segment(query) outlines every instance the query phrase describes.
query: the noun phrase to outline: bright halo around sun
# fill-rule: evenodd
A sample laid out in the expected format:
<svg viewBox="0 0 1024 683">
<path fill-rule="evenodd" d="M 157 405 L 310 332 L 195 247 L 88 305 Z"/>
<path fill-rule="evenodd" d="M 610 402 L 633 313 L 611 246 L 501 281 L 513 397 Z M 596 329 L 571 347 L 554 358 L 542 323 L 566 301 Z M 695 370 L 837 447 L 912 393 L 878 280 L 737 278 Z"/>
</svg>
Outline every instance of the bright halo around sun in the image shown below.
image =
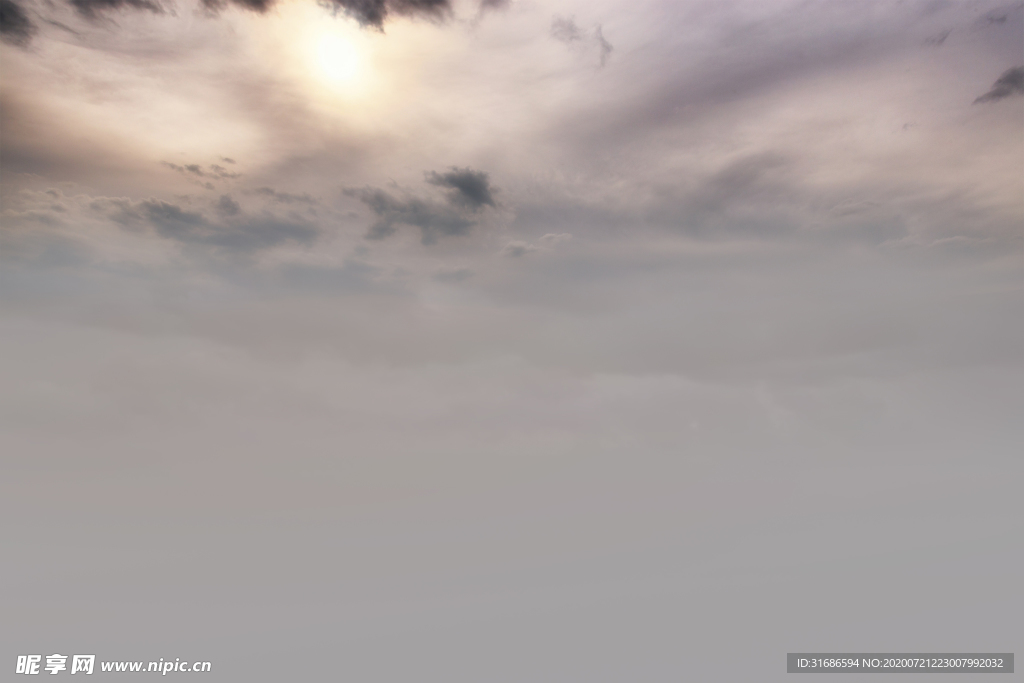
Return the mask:
<svg viewBox="0 0 1024 683">
<path fill-rule="evenodd" d="M 324 80 L 339 86 L 354 85 L 360 78 L 362 66 L 359 52 L 351 40 L 339 32 L 324 32 L 318 38 L 314 46 L 314 61 L 319 77 Z"/>
</svg>

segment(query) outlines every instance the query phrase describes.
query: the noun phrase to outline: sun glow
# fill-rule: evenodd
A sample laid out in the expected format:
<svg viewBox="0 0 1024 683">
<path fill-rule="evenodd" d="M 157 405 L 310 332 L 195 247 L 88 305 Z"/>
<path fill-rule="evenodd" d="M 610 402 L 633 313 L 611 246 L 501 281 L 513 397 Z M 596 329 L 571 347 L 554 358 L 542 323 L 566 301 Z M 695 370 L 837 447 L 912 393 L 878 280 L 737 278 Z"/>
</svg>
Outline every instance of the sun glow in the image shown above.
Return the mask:
<svg viewBox="0 0 1024 683">
<path fill-rule="evenodd" d="M 361 28 L 355 21 L 343 15 L 336 15 L 314 2 L 282 2 L 277 14 L 269 21 L 260 21 L 248 14 L 242 15 L 240 20 L 248 22 L 247 30 L 254 38 L 252 49 L 272 80 L 280 80 L 290 93 L 327 121 L 353 126 L 380 125 L 382 108 L 387 108 L 392 79 L 382 68 L 381 52 L 384 41 L 381 34 Z"/>
<path fill-rule="evenodd" d="M 334 32 L 326 32 L 319 37 L 314 46 L 314 62 L 321 78 L 337 85 L 350 85 L 355 83 L 359 78 L 361 70 L 361 57 L 357 49 L 347 37 Z"/>
</svg>

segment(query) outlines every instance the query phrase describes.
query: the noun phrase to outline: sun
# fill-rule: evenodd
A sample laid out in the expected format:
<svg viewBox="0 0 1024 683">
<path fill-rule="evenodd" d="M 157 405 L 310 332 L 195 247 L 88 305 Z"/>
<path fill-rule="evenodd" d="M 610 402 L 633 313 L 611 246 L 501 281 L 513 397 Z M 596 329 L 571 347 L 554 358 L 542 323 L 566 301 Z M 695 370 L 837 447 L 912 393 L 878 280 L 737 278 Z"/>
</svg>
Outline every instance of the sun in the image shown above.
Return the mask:
<svg viewBox="0 0 1024 683">
<path fill-rule="evenodd" d="M 353 21 L 343 16 L 336 16 L 317 3 L 286 2 L 281 5 L 279 21 L 263 22 L 251 21 L 260 42 L 253 46 L 263 59 L 268 72 L 295 86 L 307 103 L 335 119 L 340 115 L 349 120 L 368 116 L 382 89 L 379 48 L 375 42 L 376 34 L 362 29 Z"/>
<path fill-rule="evenodd" d="M 333 32 L 326 32 L 319 36 L 314 45 L 313 59 L 318 75 L 324 80 L 337 85 L 352 85 L 359 79 L 362 66 L 359 51 L 347 37 Z"/>
</svg>

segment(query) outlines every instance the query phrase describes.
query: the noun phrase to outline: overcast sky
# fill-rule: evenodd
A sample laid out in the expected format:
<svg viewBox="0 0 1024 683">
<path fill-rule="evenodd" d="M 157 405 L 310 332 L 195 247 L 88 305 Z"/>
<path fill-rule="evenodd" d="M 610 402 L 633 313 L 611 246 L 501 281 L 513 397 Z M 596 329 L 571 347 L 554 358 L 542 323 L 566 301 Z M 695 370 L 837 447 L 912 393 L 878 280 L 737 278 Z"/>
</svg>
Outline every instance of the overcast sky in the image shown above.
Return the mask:
<svg viewBox="0 0 1024 683">
<path fill-rule="evenodd" d="M 1023 426 L 1024 4 L 1017 2 L 705 2 L 625 0 L 0 0 L 0 525 L 3 541 L 0 635 L 5 668 L 20 654 L 91 653 L 101 659 L 209 659 L 215 681 L 337 680 L 366 682 L 785 681 L 785 652 L 1010 652 L 1022 642 Z"/>
</svg>

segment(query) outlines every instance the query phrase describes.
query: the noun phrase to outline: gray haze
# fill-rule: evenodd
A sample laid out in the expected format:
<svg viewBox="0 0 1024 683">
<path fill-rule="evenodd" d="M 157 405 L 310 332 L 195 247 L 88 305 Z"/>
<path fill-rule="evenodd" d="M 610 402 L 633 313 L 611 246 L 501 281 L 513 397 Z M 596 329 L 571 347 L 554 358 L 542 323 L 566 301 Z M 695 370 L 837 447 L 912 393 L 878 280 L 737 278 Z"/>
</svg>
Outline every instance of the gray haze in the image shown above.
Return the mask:
<svg viewBox="0 0 1024 683">
<path fill-rule="evenodd" d="M 211 660 L 207 681 L 509 682 L 784 681 L 786 652 L 1005 652 L 1020 648 L 1024 522 L 1021 499 L 1024 169 L 1024 7 L 1020 3 L 862 2 L 387 1 L 0 0 L 0 388 L 1 671 L 12 678 L 16 654 L 96 654 L 98 660 Z"/>
</svg>

